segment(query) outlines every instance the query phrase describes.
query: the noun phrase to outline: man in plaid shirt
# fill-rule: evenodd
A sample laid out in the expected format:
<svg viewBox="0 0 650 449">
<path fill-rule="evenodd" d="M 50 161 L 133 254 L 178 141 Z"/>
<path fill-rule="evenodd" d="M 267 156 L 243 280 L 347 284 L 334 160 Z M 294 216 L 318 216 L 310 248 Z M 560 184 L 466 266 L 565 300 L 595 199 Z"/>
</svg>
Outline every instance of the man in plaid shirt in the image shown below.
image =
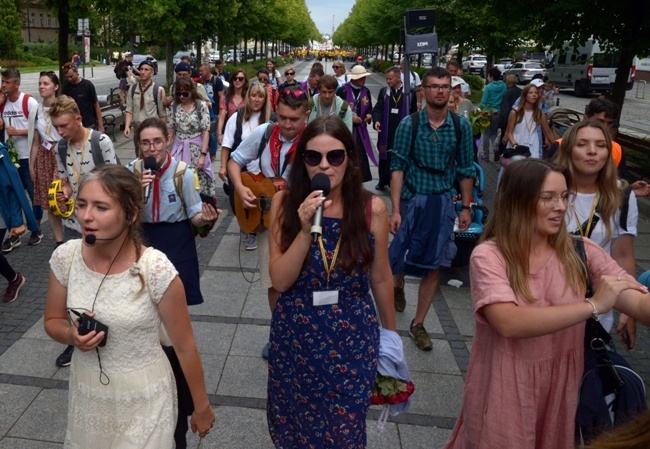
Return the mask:
<svg viewBox="0 0 650 449">
<path fill-rule="evenodd" d="M 453 239 L 454 221 L 456 217 L 452 199 L 453 184 L 457 178 L 460 182 L 462 208 L 458 224 L 461 231 L 467 230 L 471 221 L 469 206 L 475 171 L 473 164 L 472 128 L 468 119 L 448 111 L 447 106 L 451 90 L 451 75 L 445 68 L 437 67 L 425 72 L 422 84 L 426 106 L 419 111 L 415 141 L 412 145 L 412 116 L 407 116 L 401 121 L 396 132 L 391 163 L 391 193 L 392 211 L 390 219 L 390 230 L 395 236 L 389 249 L 390 260 L 395 282 L 395 309 L 401 313 L 405 307 L 404 276 L 409 275 L 421 278 L 416 315 L 410 326 L 410 333 L 421 350 L 432 350 L 432 342 L 423 324 L 438 286 L 440 266 L 449 266 L 455 254 Z"/>
</svg>

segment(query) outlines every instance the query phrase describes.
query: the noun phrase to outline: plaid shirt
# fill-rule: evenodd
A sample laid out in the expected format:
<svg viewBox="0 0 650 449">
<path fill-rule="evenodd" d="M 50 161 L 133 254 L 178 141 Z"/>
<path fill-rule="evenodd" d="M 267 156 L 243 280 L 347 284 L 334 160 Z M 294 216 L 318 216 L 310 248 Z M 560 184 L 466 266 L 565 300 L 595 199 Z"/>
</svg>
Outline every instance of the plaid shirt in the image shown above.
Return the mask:
<svg viewBox="0 0 650 449">
<path fill-rule="evenodd" d="M 412 198 L 415 194 L 439 194 L 452 190 L 454 181 L 457 175 L 461 178 L 475 177 L 475 169 L 473 165 L 473 136 L 470 122 L 466 117 L 459 116 L 461 131 L 461 142 L 454 166 L 447 167 L 450 155 L 456 144 L 456 134 L 450 114 L 435 133 L 429 123 L 425 108 L 419 112 L 419 126 L 413 151 L 417 156 L 417 160 L 424 166 L 440 170 L 445 170 L 444 174 L 433 174 L 417 166 L 411 158 L 412 119 L 409 115 L 401 121 L 396 131 L 391 162 L 391 171 L 401 170 L 405 172 L 404 182 L 401 194 L 401 198 L 405 200 Z M 407 185 L 412 186 L 415 191 L 410 191 Z"/>
</svg>

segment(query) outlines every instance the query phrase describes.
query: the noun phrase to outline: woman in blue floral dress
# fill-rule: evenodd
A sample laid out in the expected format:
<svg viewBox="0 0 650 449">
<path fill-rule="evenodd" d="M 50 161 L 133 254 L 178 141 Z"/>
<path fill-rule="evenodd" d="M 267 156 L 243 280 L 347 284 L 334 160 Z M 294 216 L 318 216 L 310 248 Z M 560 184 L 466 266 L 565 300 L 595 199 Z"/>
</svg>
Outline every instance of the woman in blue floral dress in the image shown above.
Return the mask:
<svg viewBox="0 0 650 449">
<path fill-rule="evenodd" d="M 388 217 L 386 204 L 363 188 L 353 137 L 341 119 L 336 116 L 321 117 L 309 124 L 301 136 L 288 179 L 289 188 L 275 195 L 271 210 L 270 273 L 273 285 L 281 294 L 273 314 L 270 342 L 267 412 L 269 431 L 276 448 L 366 448 L 366 415 L 376 376 L 379 335 L 378 322 L 370 290 L 372 290 L 383 327 L 395 331 L 393 287 L 388 257 Z M 310 192 L 311 180 L 316 173 L 324 173 L 330 178 L 331 190 L 323 202 L 319 191 Z M 312 218 L 321 201 L 324 205 L 322 239 L 314 243 L 310 234 Z"/>
</svg>

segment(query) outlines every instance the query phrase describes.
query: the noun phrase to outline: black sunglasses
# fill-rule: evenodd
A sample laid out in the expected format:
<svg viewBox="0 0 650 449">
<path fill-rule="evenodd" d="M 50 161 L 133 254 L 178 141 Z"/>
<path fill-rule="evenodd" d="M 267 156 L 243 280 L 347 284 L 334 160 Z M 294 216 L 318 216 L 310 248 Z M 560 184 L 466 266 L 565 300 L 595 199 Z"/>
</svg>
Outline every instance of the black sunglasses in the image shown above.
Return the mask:
<svg viewBox="0 0 650 449">
<path fill-rule="evenodd" d="M 323 154 L 315 150 L 305 150 L 303 154 L 306 164 L 310 166 L 314 167 L 318 166 L 321 162 L 324 155 L 331 166 L 339 166 L 345 161 L 346 151 L 343 149 L 336 149 Z"/>
<path fill-rule="evenodd" d="M 245 81 L 245 78 L 240 76 L 236 77 L 234 77 L 233 80 L 238 81 Z"/>
<path fill-rule="evenodd" d="M 287 76 L 291 76 L 295 75 L 295 72 L 286 72 L 285 75 Z"/>
<path fill-rule="evenodd" d="M 188 97 L 190 94 L 190 92 L 176 92 L 176 95 L 179 97 Z"/>
</svg>

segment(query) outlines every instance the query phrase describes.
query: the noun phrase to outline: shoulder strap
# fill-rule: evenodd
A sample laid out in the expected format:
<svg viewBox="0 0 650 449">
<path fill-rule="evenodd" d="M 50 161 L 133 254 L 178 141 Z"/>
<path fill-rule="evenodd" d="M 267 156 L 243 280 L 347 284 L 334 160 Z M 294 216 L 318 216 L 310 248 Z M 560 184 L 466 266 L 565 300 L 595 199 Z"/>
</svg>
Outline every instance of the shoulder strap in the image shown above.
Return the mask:
<svg viewBox="0 0 650 449">
<path fill-rule="evenodd" d="M 64 169 L 67 173 L 67 161 L 68 145 L 68 141 L 65 139 L 61 139 L 58 143 L 58 149 L 59 157 L 62 163 Z"/>
<path fill-rule="evenodd" d="M 153 88 L 153 92 L 154 102 L 157 110 L 158 104 L 158 95 L 160 91 L 160 85 L 154 82 Z"/>
<path fill-rule="evenodd" d="M 267 127 L 258 147 L 258 152 L 257 159 L 261 159 L 260 158 L 264 150 L 266 145 L 270 139 L 271 136 L 276 125 L 275 123 L 270 123 Z"/>
<path fill-rule="evenodd" d="M 310 97 L 308 101 L 308 105 L 307 110 L 312 111 L 314 108 L 315 104 L 313 98 L 314 97 Z"/>
<path fill-rule="evenodd" d="M 183 176 L 187 169 L 187 164 L 184 162 L 179 160 L 176 167 L 174 174 L 174 185 L 176 192 L 180 199 L 181 203 L 181 212 L 185 211 L 185 206 L 183 196 Z"/>
<path fill-rule="evenodd" d="M 350 105 L 346 102 L 348 101 L 343 101 L 341 107 L 339 111 L 339 116 L 341 119 L 345 119 L 344 118 L 347 113 L 349 106 Z"/>
<path fill-rule="evenodd" d="M 28 119 L 29 115 L 28 103 L 30 98 L 31 98 L 31 95 L 24 93 L 22 104 L 23 113 L 25 117 L 25 119 Z"/>
<path fill-rule="evenodd" d="M 132 85 L 130 89 L 131 100 L 133 101 L 134 97 L 135 91 L 138 85 L 138 83 L 136 83 Z"/>
<path fill-rule="evenodd" d="M 585 271 L 587 275 L 586 282 L 587 294 L 586 292 L 587 297 L 593 296 L 593 292 L 590 279 L 588 274 L 588 270 L 587 259 L 585 250 L 584 246 L 584 242 L 581 235 L 572 235 L 574 247 L 577 254 L 582 262 L 584 266 Z"/>
<path fill-rule="evenodd" d="M 623 198 L 620 210 L 619 225 L 623 230 L 627 231 L 627 227 L 628 223 L 627 223 L 629 211 L 629 202 L 631 191 L 631 187 L 629 186 L 623 190 Z"/>
<path fill-rule="evenodd" d="M 455 159 L 456 155 L 460 149 L 462 135 L 461 130 L 460 120 L 458 114 L 452 111 L 447 111 L 451 116 L 455 132 L 456 138 L 456 144 L 454 150 L 450 155 L 447 167 L 450 167 Z"/>
<path fill-rule="evenodd" d="M 197 113 L 199 121 L 199 124 L 202 120 L 202 102 L 201 100 L 197 98 L 195 101 L 195 106 Z"/>
<path fill-rule="evenodd" d="M 414 147 L 418 129 L 419 123 L 419 112 L 415 112 L 411 114 L 410 115 L 412 123 L 411 125 L 412 127 L 411 139 L 409 155 L 410 157 L 413 153 Z"/>
<path fill-rule="evenodd" d="M 137 159 L 134 163 L 133 165 L 134 169 L 134 173 L 138 178 L 142 177 L 144 161 L 141 159 Z"/>
<path fill-rule="evenodd" d="M 105 162 L 99 142 L 101 135 L 100 131 L 92 130 L 91 133 L 91 151 L 95 167 L 97 167 L 104 164 Z"/>
</svg>

